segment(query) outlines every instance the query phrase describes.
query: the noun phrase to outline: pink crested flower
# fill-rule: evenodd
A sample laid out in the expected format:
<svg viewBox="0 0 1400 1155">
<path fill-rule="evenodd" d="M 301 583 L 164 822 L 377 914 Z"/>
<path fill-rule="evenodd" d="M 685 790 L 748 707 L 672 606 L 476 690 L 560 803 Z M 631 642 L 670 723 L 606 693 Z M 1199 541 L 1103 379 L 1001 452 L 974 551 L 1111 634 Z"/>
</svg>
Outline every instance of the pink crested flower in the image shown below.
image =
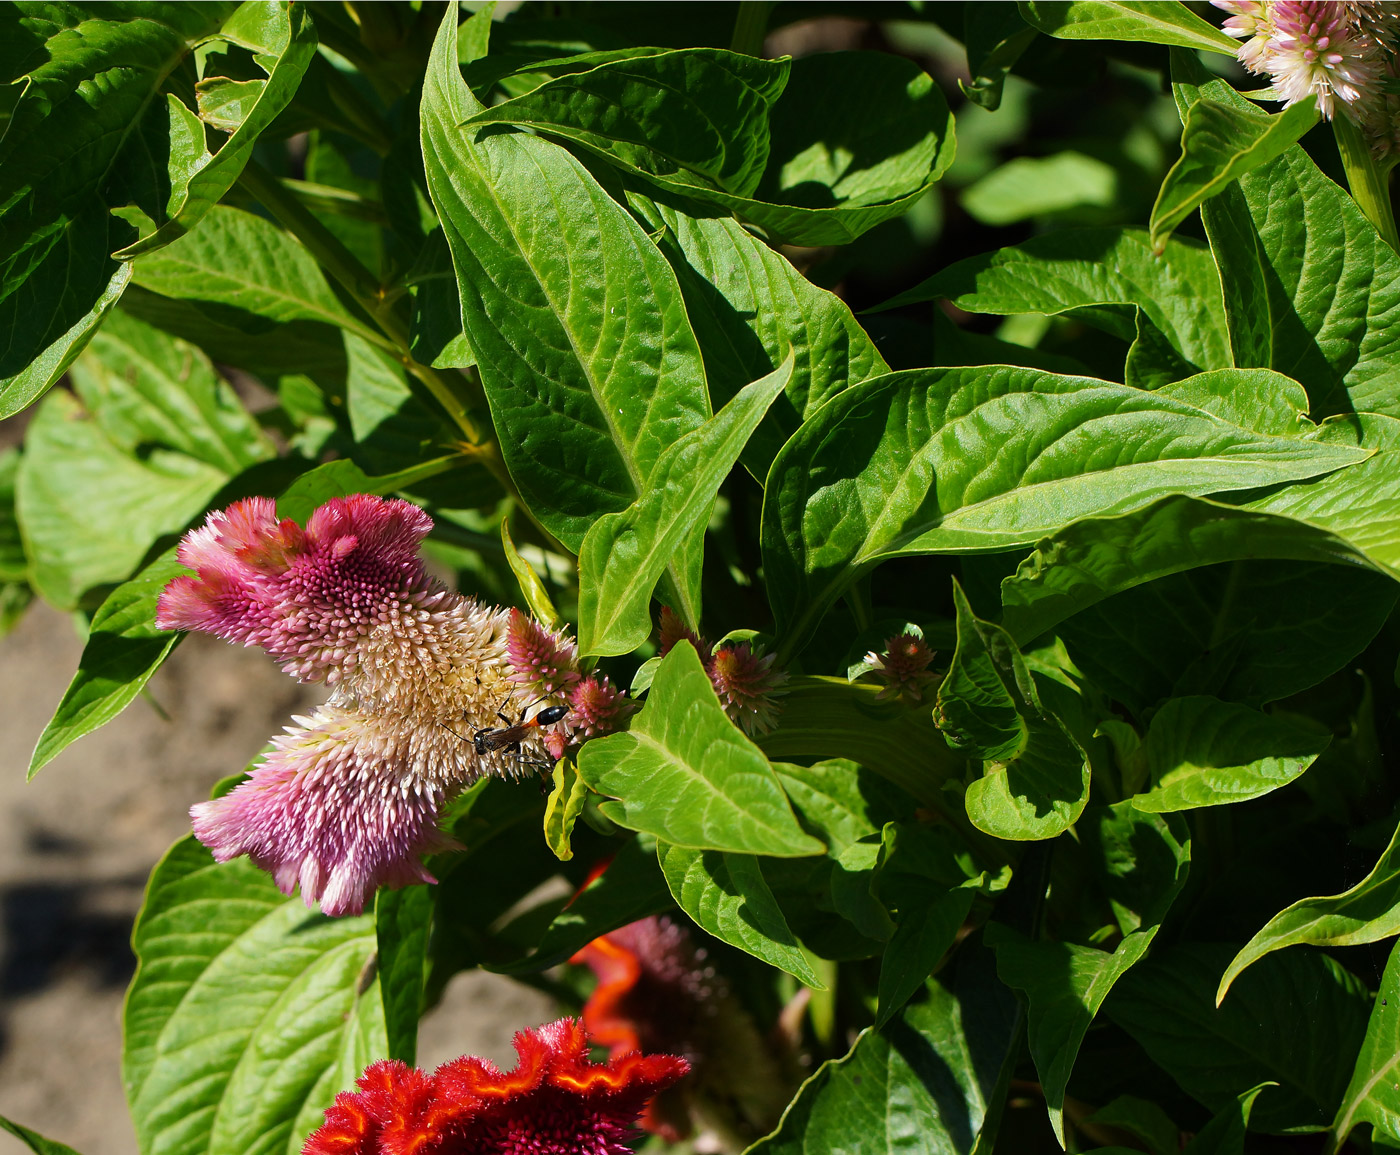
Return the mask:
<svg viewBox="0 0 1400 1155">
<path fill-rule="evenodd" d="M 626 1054 L 599 1065 L 588 1061 L 589 1042 L 581 1024 L 568 1018 L 516 1034 L 517 1066 L 507 1073 L 482 1058 L 464 1057 L 442 1065 L 432 1074 L 391 1059 L 371 1064 L 357 1082 L 359 1091 L 341 1093 L 325 1114 L 325 1123 L 305 1141 L 304 1155 L 630 1155 L 634 1121 L 651 1097 L 680 1080 L 690 1068 L 683 1058 L 661 1054 Z"/>
<path fill-rule="evenodd" d="M 634 1052 L 665 1052 L 683 1056 L 692 1068 L 694 1078 L 657 1096 L 640 1121 L 642 1127 L 673 1142 L 690 1134 L 697 1118 L 703 1126 L 752 1138 L 770 1130 L 788 1097 L 777 1058 L 702 946 L 698 947 L 685 927 L 665 916 L 651 916 L 599 937 L 578 951 L 571 961 L 591 968 L 598 980 L 582 1011 L 583 1023 L 596 1043 L 607 1046 L 614 1058 Z"/>
<path fill-rule="evenodd" d="M 606 675 L 591 675 L 575 686 L 569 695 L 570 714 L 568 720 L 574 734 L 582 740 L 614 732 L 624 727 L 627 721 L 639 708 L 640 704 L 610 683 Z"/>
<path fill-rule="evenodd" d="M 708 641 L 691 630 L 667 607 L 663 606 L 660 619 L 658 655 L 664 658 L 679 640 L 688 640 L 694 647 L 728 717 L 750 735 L 769 732 L 775 727 L 779 709 L 776 699 L 786 692 L 782 688 L 790 677 L 786 671 L 773 669 L 775 655 L 766 655 L 747 642 L 727 642 L 714 649 Z"/>
<path fill-rule="evenodd" d="M 886 683 L 877 696 L 883 698 L 903 697 L 914 702 L 921 701 L 925 689 L 939 678 L 928 670 L 935 654 L 917 634 L 907 632 L 888 639 L 882 653 L 872 651 L 866 654 L 864 662 L 867 671 Z"/>
<path fill-rule="evenodd" d="M 1211 0 L 1216 6 L 1233 13 L 1223 26 L 1228 34 L 1244 40 L 1237 57 L 1253 73 L 1271 77 L 1274 94 L 1288 106 L 1315 94 L 1321 114 L 1330 120 L 1340 108 L 1351 120 L 1361 123 L 1370 115 L 1368 110 L 1383 99 L 1383 82 L 1388 68 L 1383 44 L 1370 27 L 1376 22 L 1362 10 L 1368 6 L 1331 0 Z"/>
<path fill-rule="evenodd" d="M 767 733 L 775 727 L 780 708 L 776 699 L 788 691 L 782 688 L 789 679 L 788 672 L 774 668 L 775 656 L 755 649 L 746 641 L 735 644 L 723 644 L 712 656 L 710 670 L 711 681 L 727 714 L 749 735 Z"/>
<path fill-rule="evenodd" d="M 200 629 L 246 645 L 259 645 L 301 681 L 326 683 L 332 690 L 330 701 L 274 741 L 272 751 L 233 792 L 192 808 L 195 833 L 220 862 L 246 853 L 289 894 L 300 884 L 304 899 L 331 915 L 358 913 L 377 888 L 431 880 L 419 857 L 450 844 L 436 824 L 440 805 L 483 774 L 517 776 L 526 762 L 543 760 L 547 727 L 528 729 L 515 749 L 476 751 L 473 732 L 504 726 L 499 714 L 520 718 L 535 701 L 516 680 L 508 645 L 510 615 L 443 587 L 427 575 L 417 551 L 432 519 L 409 502 L 359 495 L 329 501 L 314 512 L 305 528 L 277 518 L 272 500 L 254 497 L 214 514 L 180 544 L 179 559 L 197 572 L 171 581 L 159 599 L 156 624 L 165 629 Z M 556 653 L 573 653 L 562 641 Z"/>
<path fill-rule="evenodd" d="M 511 681 L 543 698 L 550 698 L 565 695 L 581 679 L 577 667 L 577 648 L 573 640 L 549 630 L 514 607 L 510 612 L 507 640 L 507 651 L 512 669 Z"/>
</svg>

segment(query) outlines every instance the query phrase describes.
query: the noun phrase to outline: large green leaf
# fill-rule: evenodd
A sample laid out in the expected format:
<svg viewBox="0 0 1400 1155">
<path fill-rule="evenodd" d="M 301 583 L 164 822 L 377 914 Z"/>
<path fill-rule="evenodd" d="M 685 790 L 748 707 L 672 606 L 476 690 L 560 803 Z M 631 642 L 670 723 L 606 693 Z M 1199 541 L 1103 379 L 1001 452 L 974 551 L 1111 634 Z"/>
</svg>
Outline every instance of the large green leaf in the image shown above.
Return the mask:
<svg viewBox="0 0 1400 1155">
<path fill-rule="evenodd" d="M 1033 677 L 1011 638 L 997 625 L 976 619 L 960 587 L 954 587 L 958 644 L 948 671 L 940 684 L 934 717 L 950 746 L 983 762 L 983 775 L 966 787 L 967 814 L 977 828 L 998 838 L 1022 840 L 1052 838 L 1076 822 L 1088 799 L 1090 774 L 1089 759 L 1055 715 L 1043 705 Z"/>
<path fill-rule="evenodd" d="M 381 889 L 375 897 L 374 912 L 376 952 L 375 957 L 383 1011 L 386 1040 L 386 1055 L 413 1066 L 416 1061 L 418 1022 L 423 1010 L 429 936 L 435 898 L 427 885 L 418 884 L 399 889 Z"/>
<path fill-rule="evenodd" d="M 1340 536 L 1302 520 L 1255 512 L 1199 498 L 1172 496 L 1135 513 L 1115 518 L 1087 518 L 1071 525 L 1042 543 L 1000 587 L 1004 611 L 1002 625 L 1019 641 L 1025 644 L 1075 614 L 1107 598 L 1156 579 L 1206 565 L 1256 558 L 1357 564 L 1367 561 L 1367 555 Z M 1359 475 L 1370 461 L 1348 472 Z"/>
<path fill-rule="evenodd" d="M 1 81 L 12 83 L 17 94 L 0 141 L 0 338 L 0 417 L 19 411 L 56 381 L 123 289 L 130 271 L 107 255 L 131 236 L 129 227 L 109 216 L 107 209 L 124 203 L 122 180 L 116 180 L 125 153 L 146 149 L 147 108 L 160 124 L 167 111 L 157 92 L 194 43 L 217 28 L 231 6 L 217 3 L 190 3 L 159 8 L 114 8 L 90 17 L 80 6 L 38 5 L 16 10 L 5 32 L 14 50 Z"/>
<path fill-rule="evenodd" d="M 998 973 L 1004 983 L 1025 993 L 1029 1004 L 1028 1041 L 1045 1096 L 1050 1122 L 1058 1139 L 1064 1141 L 1063 1109 L 1065 1092 L 1082 1040 L 1114 985 L 1146 952 L 1175 896 L 1185 884 L 1191 849 L 1182 825 L 1174 829 L 1160 818 L 1143 816 L 1125 802 L 1092 815 L 1090 841 L 1111 876 L 1105 881 L 1111 899 L 1131 927 L 1112 952 L 1067 942 L 1032 941 L 1000 924 L 989 924 L 986 939 L 996 951 Z"/>
<path fill-rule="evenodd" d="M 1301 147 L 1293 146 L 1276 159 L 1245 174 L 1236 184 L 1201 205 L 1202 218 L 1223 281 L 1225 314 L 1235 365 L 1273 368 L 1307 384 L 1314 416 L 1365 411 L 1400 415 L 1400 330 L 1392 321 L 1400 307 L 1400 256 L 1385 243 L 1351 197 L 1320 172 Z M 1249 104 L 1221 80 L 1199 86 L 1176 84 L 1178 100 L 1189 109 L 1200 99 L 1214 99 L 1228 108 L 1243 109 Z"/>
<path fill-rule="evenodd" d="M 263 0 L 245 0 L 220 28 L 219 39 L 250 52 L 257 66 L 265 71 L 268 79 L 233 80 L 215 73 L 213 64 L 219 57 L 208 43 L 201 46 L 206 69 L 197 87 L 199 119 L 170 97 L 175 113 L 191 120 L 189 138 L 177 144 L 176 132 L 171 131 L 167 178 L 169 196 L 157 230 L 115 255 L 130 260 L 165 245 L 188 232 L 230 190 L 250 158 L 258 137 L 289 104 L 316 51 L 317 38 L 308 7 L 302 3 L 267 3 Z M 206 147 L 203 123 L 229 135 L 214 154 Z"/>
<path fill-rule="evenodd" d="M 1273 917 L 1230 962 L 1220 981 L 1216 997 L 1221 1002 L 1240 974 L 1266 955 L 1287 947 L 1302 944 L 1333 947 L 1377 942 L 1400 933 L 1400 827 L 1367 877 L 1341 894 L 1300 899 Z"/>
<path fill-rule="evenodd" d="M 1139 335 L 1133 316 L 1139 311 L 1188 366 L 1184 373 L 1232 366 L 1228 333 L 1222 321 L 1220 280 L 1209 250 L 1195 242 L 1168 239 L 1160 255 L 1155 253 L 1147 231 L 1135 229 L 1088 228 L 1058 230 L 1013 246 L 959 261 L 878 307 L 882 310 L 926 300 L 946 299 L 965 311 L 1004 315 L 1027 313 L 1050 315 L 1067 313 L 1131 342 Z"/>
<path fill-rule="evenodd" d="M 731 218 L 693 215 L 629 190 L 628 203 L 650 229 L 659 231 L 658 244 L 676 271 L 704 359 L 712 403 L 725 404 L 740 388 L 779 367 L 790 354 L 796 363 L 783 396 L 770 408 L 740 457 L 756 478 L 763 478 L 781 446 L 825 400 L 852 384 L 890 371 L 881 354 L 840 298 L 815 286 L 784 258 Z"/>
<path fill-rule="evenodd" d="M 648 832 L 680 847 L 791 857 L 822 853 L 824 844 L 802 832 L 768 760 L 726 716 L 693 646 L 687 641 L 678 642 L 658 667 L 645 705 L 628 731 L 592 740 L 581 747 L 578 773 L 591 788 L 618 801 L 602 804 L 604 814 L 628 828 Z"/>
<path fill-rule="evenodd" d="M 1318 122 L 1316 100 L 1304 100 L 1272 116 L 1252 106 L 1202 99 L 1192 104 L 1186 117 L 1182 139 L 1182 154 L 1165 178 L 1152 212 L 1149 229 L 1154 248 L 1163 246 L 1168 236 L 1192 211 L 1247 172 L 1278 157 Z"/>
<path fill-rule="evenodd" d="M 1061 39 L 1116 40 L 1156 43 L 1217 52 L 1234 57 L 1238 43 L 1175 0 L 1018 0 L 1018 6 L 1026 21 L 1043 32 Z"/>
<path fill-rule="evenodd" d="M 1257 706 L 1288 697 L 1322 681 L 1359 655 L 1383 627 L 1400 591 L 1394 580 L 1365 568 L 1304 561 L 1243 560 L 1191 570 L 1122 592 L 1059 624 L 1057 630 L 1074 662 L 1098 688 L 1139 716 L 1165 698 L 1205 694 Z"/>
<path fill-rule="evenodd" d="M 622 164 L 684 184 L 694 181 L 744 197 L 753 195 L 769 159 L 768 112 L 787 84 L 790 60 L 768 61 L 729 51 L 701 48 L 607 59 L 595 67 L 555 77 L 527 93 L 480 110 L 466 124 L 510 124 L 527 126 L 576 142 Z"/>
<path fill-rule="evenodd" d="M 1378 1135 L 1383 1133 L 1400 1142 L 1400 1019 L 1400 942 L 1392 949 L 1373 1004 L 1364 1040 L 1332 1127 L 1335 1145 L 1340 1148 L 1353 1128 L 1360 1123 L 1370 1122 Z"/>
<path fill-rule="evenodd" d="M 335 296 L 314 258 L 295 238 L 266 219 L 222 204 L 211 209 L 196 231 L 135 263 L 135 283 L 163 296 L 194 301 L 210 319 L 235 325 L 254 337 L 274 323 L 310 321 L 348 328 L 371 340 L 382 340 L 378 333 L 351 317 Z"/>
<path fill-rule="evenodd" d="M 79 1155 L 70 1147 L 57 1141 L 49 1139 L 0 1115 L 0 1129 L 12 1134 L 37 1155 Z"/>
<path fill-rule="evenodd" d="M 1248 800 L 1278 789 L 1303 773 L 1331 741 L 1331 734 L 1212 697 L 1193 696 L 1170 699 L 1155 713 L 1141 747 L 1151 787 L 1132 801 L 1139 810 L 1160 813 Z"/>
<path fill-rule="evenodd" d="M 34 586 L 53 604 L 72 608 L 91 587 L 127 578 L 159 536 L 182 529 L 235 474 L 273 455 L 273 449 L 232 390 L 199 350 L 117 312 L 71 370 L 76 394 L 54 393 L 45 402 L 32 423 L 20 476 L 17 507 L 31 561 Z"/>
<path fill-rule="evenodd" d="M 142 1155 L 248 1155 L 296 1150 L 339 1090 L 347 1089 L 366 1064 L 385 1055 L 387 1045 L 378 982 L 373 967 L 375 936 L 372 916 L 332 919 L 308 911 L 299 899 L 283 897 L 267 874 L 244 859 L 216 866 L 206 849 L 189 836 L 174 845 L 152 875 L 132 941 L 140 964 L 125 1001 L 123 1078 Z"/>
<path fill-rule="evenodd" d="M 866 381 L 837 395 L 808 420 L 775 459 L 764 497 L 762 542 L 766 582 L 786 653 L 804 644 L 829 606 L 851 583 L 883 559 L 909 554 L 1005 550 L 1033 542 L 1082 517 L 1131 512 L 1169 493 L 1206 494 L 1313 477 L 1363 460 L 1372 453 L 1317 438 L 1260 433 L 1173 397 L 1086 378 L 1066 377 L 1006 366 L 910 370 Z M 1275 405 L 1282 379 L 1272 376 L 1239 381 L 1259 409 Z"/>
<path fill-rule="evenodd" d="M 704 931 L 790 974 L 809 987 L 820 990 L 826 989 L 807 961 L 762 874 L 758 860 L 751 855 L 695 850 L 658 842 L 658 858 L 668 886 L 677 903 Z"/>
<path fill-rule="evenodd" d="M 459 127 L 482 108 L 458 74 L 456 7 L 450 5 L 440 28 L 424 85 L 421 124 L 425 172 L 456 267 L 465 330 L 475 354 L 507 466 L 522 496 L 544 525 L 571 549 L 578 549 L 588 528 L 599 515 L 624 510 L 643 492 L 662 452 L 709 417 L 703 365 L 674 273 L 639 226 L 563 148 L 539 137 Z M 683 561 L 677 588 L 690 593 L 695 581 Z"/>
<path fill-rule="evenodd" d="M 667 447 L 658 459 L 644 491 L 628 509 L 599 517 L 587 531 L 579 550 L 579 649 L 583 655 L 624 654 L 636 649 L 651 634 L 650 596 L 668 563 L 693 533 L 707 525 L 717 492 L 765 413 L 790 380 L 794 363 L 790 354 L 780 367 L 745 387 L 712 418 Z"/>
<path fill-rule="evenodd" d="M 1004 1092 L 1005 1063 L 1019 1047 L 1020 1013 L 1014 996 L 996 980 L 988 953 L 966 951 L 948 987 L 946 974 L 928 982 L 922 999 L 909 1005 L 880 1032 L 867 1027 L 844 1058 L 828 1061 L 803 1084 L 775 1132 L 749 1149 L 748 1155 L 824 1155 L 845 1150 L 870 1155 L 968 1155 L 992 1150 Z"/>
<path fill-rule="evenodd" d="M 1231 948 L 1222 944 L 1186 944 L 1156 955 L 1131 970 L 1117 985 L 1104 1008 L 1183 1089 L 1215 1112 L 1228 1107 L 1241 1089 L 1272 1080 L 1281 1085 L 1263 1090 L 1250 1121 L 1255 1129 L 1270 1132 L 1316 1129 L 1330 1124 L 1340 1102 L 1365 1031 L 1369 998 L 1363 983 L 1320 952 L 1295 952 L 1270 958 L 1239 981 L 1222 1008 L 1214 1005 L 1216 978 L 1226 964 Z"/>
</svg>

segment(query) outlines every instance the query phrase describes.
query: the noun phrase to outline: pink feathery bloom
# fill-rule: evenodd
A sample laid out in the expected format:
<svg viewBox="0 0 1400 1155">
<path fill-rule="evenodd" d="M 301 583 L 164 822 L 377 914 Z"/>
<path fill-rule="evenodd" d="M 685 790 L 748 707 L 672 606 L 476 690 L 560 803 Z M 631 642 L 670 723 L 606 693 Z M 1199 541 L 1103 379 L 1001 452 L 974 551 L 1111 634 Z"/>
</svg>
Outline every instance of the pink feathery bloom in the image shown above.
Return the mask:
<svg viewBox="0 0 1400 1155">
<path fill-rule="evenodd" d="M 568 1018 L 515 1034 L 517 1066 L 507 1073 L 482 1058 L 464 1057 L 442 1065 L 432 1074 L 390 1059 L 372 1064 L 357 1081 L 360 1091 L 340 1093 L 325 1114 L 325 1123 L 306 1140 L 302 1155 L 630 1155 L 634 1121 L 652 1096 L 679 1081 L 690 1069 L 683 1057 L 629 1053 L 600 1065 L 588 1061 L 589 1042 L 581 1023 Z"/>
<path fill-rule="evenodd" d="M 543 697 L 549 697 L 566 694 L 581 679 L 577 667 L 577 646 L 571 639 L 549 630 L 517 609 L 511 609 L 507 636 L 507 651 L 512 669 L 511 680 L 516 684 Z"/>
<path fill-rule="evenodd" d="M 329 501 L 315 511 L 304 528 L 276 517 L 273 500 L 255 497 L 210 515 L 204 526 L 186 535 L 178 558 L 197 573 L 172 580 L 159 598 L 156 623 L 163 629 L 198 629 L 247 645 L 259 645 L 302 682 L 323 682 L 332 688 L 331 699 L 274 740 L 272 752 L 227 796 L 192 807 L 194 833 L 221 863 L 247 853 L 289 895 L 298 884 L 308 905 L 318 900 L 327 915 L 359 913 L 377 888 L 433 880 L 418 859 L 452 844 L 436 825 L 440 805 L 483 774 L 517 775 L 524 761 L 543 761 L 545 727 L 525 732 L 520 750 L 476 752 L 472 732 L 503 726 L 498 713 L 514 719 L 536 703 L 514 680 L 508 645 L 510 615 L 443 587 L 426 574 L 417 549 L 433 522 L 424 512 L 406 501 L 358 495 Z"/>
<path fill-rule="evenodd" d="M 764 655 L 763 651 L 747 642 L 724 642 L 715 650 L 706 639 L 688 629 L 667 606 L 661 610 L 658 655 L 663 658 L 679 640 L 691 641 L 727 715 L 750 736 L 771 731 L 775 727 L 780 708 L 775 700 L 787 691 L 781 688 L 790 680 L 787 671 L 773 669 L 775 655 Z"/>
<path fill-rule="evenodd" d="M 886 683 L 877 696 L 883 699 L 901 696 L 916 703 L 922 700 L 924 690 L 939 679 L 928 668 L 935 655 L 921 637 L 913 633 L 907 632 L 888 639 L 883 653 L 871 651 L 865 655 L 866 672 L 873 674 Z"/>
<path fill-rule="evenodd" d="M 609 1048 L 614 1059 L 630 1053 L 662 1051 L 686 1057 L 694 1077 L 656 1097 L 640 1121 L 642 1127 L 674 1142 L 691 1133 L 696 1116 L 703 1126 L 754 1138 L 772 1128 L 788 1096 L 778 1062 L 724 978 L 683 926 L 664 916 L 651 916 L 599 937 L 580 950 L 571 961 L 591 968 L 598 980 L 582 1011 L 583 1022 L 594 1041 Z"/>
<path fill-rule="evenodd" d="M 1353 5 L 1337 0 L 1211 0 L 1216 6 L 1233 13 L 1223 26 L 1228 34 L 1245 40 L 1237 56 L 1249 71 L 1272 78 L 1274 94 L 1288 106 L 1315 94 L 1321 114 L 1331 120 L 1339 106 L 1356 123 L 1364 120 L 1366 107 L 1380 98 L 1386 66 L 1382 43 L 1364 27 Z"/>
</svg>

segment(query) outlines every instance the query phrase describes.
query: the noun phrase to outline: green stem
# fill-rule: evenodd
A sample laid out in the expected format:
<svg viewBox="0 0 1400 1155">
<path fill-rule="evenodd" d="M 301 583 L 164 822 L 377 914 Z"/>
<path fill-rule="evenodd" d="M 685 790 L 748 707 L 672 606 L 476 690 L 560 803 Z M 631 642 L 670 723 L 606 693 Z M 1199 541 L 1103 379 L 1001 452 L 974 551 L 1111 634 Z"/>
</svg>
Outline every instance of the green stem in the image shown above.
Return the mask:
<svg viewBox="0 0 1400 1155">
<path fill-rule="evenodd" d="M 730 47 L 732 51 L 756 57 L 761 57 L 770 14 L 774 4 L 771 0 L 741 0 L 732 36 Z"/>
<path fill-rule="evenodd" d="M 1400 252 L 1400 242 L 1388 185 L 1388 177 L 1379 169 L 1361 132 L 1344 114 L 1339 114 L 1332 120 L 1334 132 L 1351 193 L 1360 208 L 1393 250 Z"/>
</svg>

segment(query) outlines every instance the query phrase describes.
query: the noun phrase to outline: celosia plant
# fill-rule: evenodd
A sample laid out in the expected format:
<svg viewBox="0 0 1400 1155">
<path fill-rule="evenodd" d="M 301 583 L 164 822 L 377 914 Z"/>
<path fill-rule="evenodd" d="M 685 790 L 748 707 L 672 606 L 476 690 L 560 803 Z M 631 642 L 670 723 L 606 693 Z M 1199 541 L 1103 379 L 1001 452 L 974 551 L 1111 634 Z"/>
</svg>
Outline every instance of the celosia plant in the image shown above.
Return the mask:
<svg viewBox="0 0 1400 1155">
<path fill-rule="evenodd" d="M 90 860 L 118 864 L 130 825 L 98 809 L 118 791 L 163 790 L 123 814 L 191 813 L 191 828 L 154 867 L 134 928 L 121 1069 L 140 1155 L 561 1153 L 675 1155 L 1041 1155 L 1131 1147 L 1238 1155 L 1354 1155 L 1400 1145 L 1395 1086 L 1400 785 L 1400 249 L 1388 178 L 1400 151 L 1397 7 L 1360 0 L 682 5 L 223 0 L 107 4 L 0 0 L 0 411 L 0 487 L 0 632 L 40 598 L 79 623 L 84 653 L 29 768 L 81 773 L 82 737 L 149 697 L 179 736 L 183 768 L 101 767 L 103 790 L 74 789 L 74 830 L 44 832 L 35 880 Z M 189 654 L 175 695 L 165 659 L 194 631 L 263 651 L 310 701 L 263 750 L 204 743 L 207 651 Z M 452 1014 L 471 970 L 491 1000 L 519 981 L 575 1017 L 520 1035 L 514 1072 L 472 1058 L 417 1071 L 419 1019 L 487 1054 L 499 1015 Z M 82 1071 L 43 1092 L 60 1139 L 100 1102 Z M 7 1002 L 5 1070 L 41 1071 Z M 0 1120 L 40 1155 L 60 1147 Z"/>
<path fill-rule="evenodd" d="M 505 1074 L 484 1058 L 464 1057 L 442 1065 L 431 1075 L 396 1061 L 377 1061 L 357 1081 L 359 1092 L 342 1092 L 326 1112 L 326 1123 L 307 1139 L 302 1155 L 627 1155 L 633 1122 L 649 1098 L 684 1077 L 689 1067 L 684 1059 L 670 1055 L 629 1053 L 599 1066 L 588 1061 L 588 1040 L 581 1025 L 568 1018 L 516 1034 L 517 1067 Z"/>
</svg>

